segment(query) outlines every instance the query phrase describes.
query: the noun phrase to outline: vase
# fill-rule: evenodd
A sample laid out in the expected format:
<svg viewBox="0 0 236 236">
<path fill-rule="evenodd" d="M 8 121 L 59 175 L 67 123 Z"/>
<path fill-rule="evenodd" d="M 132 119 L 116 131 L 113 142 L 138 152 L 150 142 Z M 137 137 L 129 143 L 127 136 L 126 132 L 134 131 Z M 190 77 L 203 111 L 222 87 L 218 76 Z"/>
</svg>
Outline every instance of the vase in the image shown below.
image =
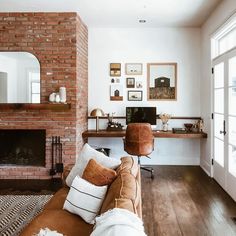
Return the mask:
<svg viewBox="0 0 236 236">
<path fill-rule="evenodd" d="M 55 102 L 56 97 L 56 93 L 51 93 L 49 97 L 49 101 L 51 102 Z"/>
<path fill-rule="evenodd" d="M 55 99 L 55 102 L 58 103 L 60 103 L 60 96 L 57 92 Z"/>
<path fill-rule="evenodd" d="M 64 87 L 60 87 L 59 90 L 60 100 L 62 103 L 66 103 L 66 88 Z"/>
<path fill-rule="evenodd" d="M 162 125 L 162 131 L 167 132 L 168 130 L 168 123 L 166 122 L 167 123 L 163 122 Z"/>
</svg>

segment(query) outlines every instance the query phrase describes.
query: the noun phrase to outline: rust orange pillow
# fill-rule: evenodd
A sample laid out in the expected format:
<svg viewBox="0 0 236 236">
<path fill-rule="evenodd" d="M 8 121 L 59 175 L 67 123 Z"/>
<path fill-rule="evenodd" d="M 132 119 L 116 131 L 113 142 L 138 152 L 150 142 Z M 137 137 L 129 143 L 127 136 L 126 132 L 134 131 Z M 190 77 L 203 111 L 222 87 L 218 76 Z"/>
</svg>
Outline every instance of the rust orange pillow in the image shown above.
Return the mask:
<svg viewBox="0 0 236 236">
<path fill-rule="evenodd" d="M 90 159 L 83 173 L 82 178 L 93 184 L 98 186 L 102 186 L 111 184 L 116 177 L 117 176 L 116 171 L 113 170 L 105 167 L 96 162 L 94 159 Z"/>
</svg>

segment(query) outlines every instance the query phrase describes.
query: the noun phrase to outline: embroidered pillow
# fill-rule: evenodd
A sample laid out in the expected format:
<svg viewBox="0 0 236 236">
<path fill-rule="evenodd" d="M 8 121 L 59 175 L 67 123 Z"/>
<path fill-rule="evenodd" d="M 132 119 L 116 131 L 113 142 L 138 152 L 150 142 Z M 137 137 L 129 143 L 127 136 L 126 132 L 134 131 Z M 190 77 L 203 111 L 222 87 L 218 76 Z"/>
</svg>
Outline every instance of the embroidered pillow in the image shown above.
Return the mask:
<svg viewBox="0 0 236 236">
<path fill-rule="evenodd" d="M 100 209 L 106 194 L 107 190 L 107 186 L 96 186 L 79 177 L 80 176 L 76 176 L 73 181 L 71 187 L 64 204 L 63 209 L 64 209 L 74 214 L 78 215 L 82 218 L 88 223 L 93 224 L 94 220 L 98 213 Z"/>
<path fill-rule="evenodd" d="M 111 184 L 116 177 L 117 176 L 116 171 L 113 170 L 105 167 L 96 162 L 94 159 L 90 159 L 83 173 L 82 178 L 93 184 L 97 186 L 102 186 Z"/>
</svg>

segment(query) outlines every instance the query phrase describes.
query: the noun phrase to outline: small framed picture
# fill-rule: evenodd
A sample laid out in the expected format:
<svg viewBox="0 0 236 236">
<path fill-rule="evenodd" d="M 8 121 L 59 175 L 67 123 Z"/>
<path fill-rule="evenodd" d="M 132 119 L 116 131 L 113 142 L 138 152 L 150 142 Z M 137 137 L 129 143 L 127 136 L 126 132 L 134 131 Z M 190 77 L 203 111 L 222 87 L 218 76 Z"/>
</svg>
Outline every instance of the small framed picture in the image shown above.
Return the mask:
<svg viewBox="0 0 236 236">
<path fill-rule="evenodd" d="M 112 84 L 110 87 L 110 100 L 113 101 L 122 101 L 123 99 L 123 86 L 120 84 Z"/>
<path fill-rule="evenodd" d="M 142 75 L 142 63 L 126 63 L 125 66 L 125 71 L 126 75 Z"/>
<path fill-rule="evenodd" d="M 136 81 L 136 88 L 140 88 L 138 89 L 143 88 L 143 81 Z"/>
<path fill-rule="evenodd" d="M 143 93 L 142 91 L 128 91 L 128 101 L 142 101 Z"/>
<path fill-rule="evenodd" d="M 129 88 L 134 88 L 135 86 L 135 78 L 126 78 L 126 87 Z"/>
<path fill-rule="evenodd" d="M 110 63 L 110 76 L 116 77 L 121 76 L 121 63 Z"/>
</svg>

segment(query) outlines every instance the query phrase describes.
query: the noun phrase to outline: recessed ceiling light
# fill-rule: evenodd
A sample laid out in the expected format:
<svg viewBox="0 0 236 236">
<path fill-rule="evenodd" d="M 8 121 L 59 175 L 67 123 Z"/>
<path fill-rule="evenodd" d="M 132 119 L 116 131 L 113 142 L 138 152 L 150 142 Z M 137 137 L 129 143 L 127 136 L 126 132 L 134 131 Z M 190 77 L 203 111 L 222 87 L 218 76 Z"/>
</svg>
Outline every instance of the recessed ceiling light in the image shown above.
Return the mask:
<svg viewBox="0 0 236 236">
<path fill-rule="evenodd" d="M 140 18 L 139 23 L 146 23 L 146 20 L 142 19 L 141 20 Z"/>
</svg>

